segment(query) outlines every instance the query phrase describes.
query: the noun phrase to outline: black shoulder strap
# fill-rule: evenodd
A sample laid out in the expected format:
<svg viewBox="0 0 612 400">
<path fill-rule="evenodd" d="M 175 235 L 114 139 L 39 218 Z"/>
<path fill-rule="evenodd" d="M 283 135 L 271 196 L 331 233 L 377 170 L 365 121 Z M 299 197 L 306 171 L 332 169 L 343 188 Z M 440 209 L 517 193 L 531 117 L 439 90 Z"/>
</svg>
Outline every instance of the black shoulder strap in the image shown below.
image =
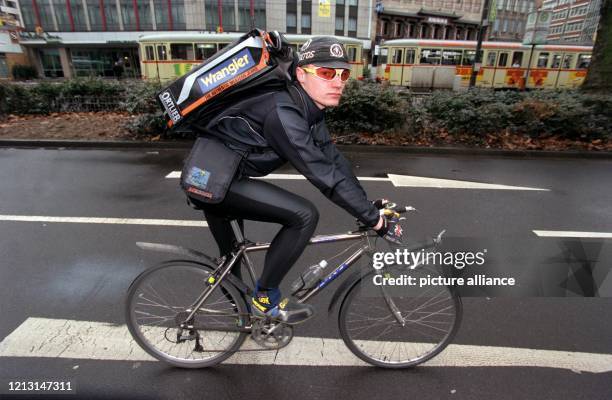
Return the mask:
<svg viewBox="0 0 612 400">
<path fill-rule="evenodd" d="M 288 83 L 287 86 L 287 90 L 290 96 L 296 105 L 302 109 L 304 117 L 305 116 L 307 116 L 307 108 L 306 101 L 304 98 L 304 94 L 300 92 L 300 91 L 294 83 Z"/>
</svg>

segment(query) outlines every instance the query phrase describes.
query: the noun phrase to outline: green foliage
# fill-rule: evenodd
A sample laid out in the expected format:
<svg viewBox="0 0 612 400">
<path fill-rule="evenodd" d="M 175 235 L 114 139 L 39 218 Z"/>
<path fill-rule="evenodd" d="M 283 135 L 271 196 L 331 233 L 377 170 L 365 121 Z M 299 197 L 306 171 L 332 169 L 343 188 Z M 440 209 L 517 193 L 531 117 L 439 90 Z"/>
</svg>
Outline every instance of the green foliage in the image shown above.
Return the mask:
<svg viewBox="0 0 612 400">
<path fill-rule="evenodd" d="M 136 113 L 161 114 L 159 106 L 156 100 L 156 94 L 161 91 L 162 87 L 160 83 L 155 81 L 149 81 L 145 82 L 137 81 L 128 83 L 125 87 L 125 92 L 120 105 L 121 109 L 130 113 Z"/>
<path fill-rule="evenodd" d="M 125 87 L 114 80 L 110 81 L 99 78 L 74 78 L 76 79 L 65 80 L 60 85 L 60 92 L 64 97 L 79 96 L 102 96 L 107 97 L 120 95 L 121 93 L 125 91 Z"/>
<path fill-rule="evenodd" d="M 339 106 L 327 111 L 326 116 L 326 121 L 330 130 L 337 133 L 352 132 L 384 132 L 395 131 L 404 129 L 409 116 L 409 103 L 401 97 L 390 87 L 374 83 L 352 80 L 347 84 Z"/>
<path fill-rule="evenodd" d="M 11 70 L 12 77 L 16 80 L 29 80 L 37 78 L 37 72 L 35 68 L 27 65 L 14 64 Z"/>
<path fill-rule="evenodd" d="M 526 134 L 536 137 L 552 136 L 577 140 L 590 140 L 612 136 L 612 96 L 591 95 L 576 91 L 534 91 L 530 92 L 496 91 L 480 89 L 463 93 L 437 92 L 423 103 L 424 109 L 430 124 L 455 134 L 471 134 L 477 136 L 499 133 L 506 130 L 519 134 Z"/>
<path fill-rule="evenodd" d="M 341 134 L 352 133 L 373 133 L 396 132 L 437 135 L 442 132 L 470 137 L 466 140 L 475 143 L 482 142 L 486 136 L 507 132 L 535 137 L 554 137 L 588 141 L 597 139 L 612 140 L 612 94 L 591 94 L 576 90 L 556 91 L 545 90 L 526 92 L 478 89 L 460 93 L 439 90 L 426 98 L 413 98 L 401 94 L 391 87 L 371 82 L 352 80 L 347 85 L 339 106 L 326 111 L 326 119 L 330 131 Z M 63 102 L 70 101 L 78 106 L 81 100 L 91 97 L 116 100 L 108 103 L 108 107 L 115 107 L 104 111 L 120 110 L 139 115 L 126 128 L 133 133 L 143 136 L 166 136 L 174 138 L 189 137 L 190 131 L 166 131 L 162 113 L 155 99 L 155 94 L 162 89 L 158 82 L 124 81 L 80 78 L 58 82 L 20 83 L 0 83 L 0 115 L 46 113 L 58 110 Z"/>
</svg>

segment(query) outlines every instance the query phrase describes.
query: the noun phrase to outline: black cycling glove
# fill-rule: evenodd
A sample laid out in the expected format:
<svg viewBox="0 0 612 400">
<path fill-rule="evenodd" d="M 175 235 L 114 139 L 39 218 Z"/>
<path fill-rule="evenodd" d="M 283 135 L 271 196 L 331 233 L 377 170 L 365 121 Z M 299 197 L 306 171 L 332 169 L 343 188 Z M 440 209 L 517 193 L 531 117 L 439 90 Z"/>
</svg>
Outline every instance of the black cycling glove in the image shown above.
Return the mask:
<svg viewBox="0 0 612 400">
<path fill-rule="evenodd" d="M 395 244 L 400 245 L 402 244 L 403 230 L 400 224 L 399 224 L 399 218 L 383 216 L 383 225 L 380 229 L 375 232 L 386 240 Z"/>
</svg>

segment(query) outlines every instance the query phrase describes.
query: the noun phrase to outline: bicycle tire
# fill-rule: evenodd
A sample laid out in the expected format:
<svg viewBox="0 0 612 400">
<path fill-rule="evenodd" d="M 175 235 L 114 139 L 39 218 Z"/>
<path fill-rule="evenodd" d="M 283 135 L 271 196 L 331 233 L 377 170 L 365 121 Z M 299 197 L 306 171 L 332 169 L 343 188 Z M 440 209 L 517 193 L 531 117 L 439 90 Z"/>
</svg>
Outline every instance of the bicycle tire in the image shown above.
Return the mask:
<svg viewBox="0 0 612 400">
<path fill-rule="evenodd" d="M 363 361 L 376 366 L 386 368 L 404 368 L 413 367 L 429 360 L 441 352 L 452 341 L 460 326 L 462 315 L 462 304 L 455 288 L 447 286 L 439 286 L 430 293 L 426 291 L 415 292 L 413 287 L 393 288 L 391 297 L 398 308 L 406 325 L 402 327 L 396 319 L 383 296 L 375 296 L 370 290 L 372 279 L 376 272 L 370 272 L 355 282 L 347 292 L 342 301 L 338 317 L 339 328 L 342 339 L 350 350 Z M 384 317 L 378 317 L 377 322 L 368 316 L 378 310 L 383 310 Z M 367 332 L 377 325 L 386 326 L 382 332 Z M 383 354 L 386 346 L 392 347 L 391 354 Z M 427 268 L 420 268 L 420 273 L 433 272 Z M 380 355 L 372 354 L 374 348 L 379 349 Z M 396 269 L 406 272 L 408 268 L 401 266 Z M 392 267 L 383 269 L 383 273 L 389 273 Z M 397 349 L 398 360 L 392 359 Z M 372 320 L 372 325 L 368 328 L 368 317 Z M 434 315 L 438 320 L 428 319 Z M 402 349 L 405 355 L 402 359 Z"/>
<path fill-rule="evenodd" d="M 205 288 L 205 282 L 211 274 L 212 267 L 192 261 L 169 261 L 144 271 L 133 281 L 128 290 L 125 305 L 126 322 L 131 335 L 141 348 L 158 360 L 183 368 L 201 368 L 208 367 L 221 363 L 237 351 L 247 337 L 247 333 L 236 331 L 221 332 L 216 330 L 195 329 L 200 333 L 202 342 L 220 340 L 221 344 L 205 345 L 202 353 L 194 348 L 194 339 L 178 343 L 172 341 L 178 331 L 177 314 L 182 313 L 195 301 Z M 246 304 L 240 292 L 228 281 L 224 279 L 201 307 L 209 307 L 220 306 L 225 315 L 219 317 L 209 313 L 196 313 L 196 320 L 200 323 L 213 323 L 223 327 L 244 324 L 241 315 L 248 313 Z M 165 311 L 169 315 L 155 315 L 156 311 Z M 157 279 L 164 284 L 155 284 Z M 152 319 L 157 323 L 146 323 Z M 151 327 L 145 331 L 143 327 Z"/>
</svg>

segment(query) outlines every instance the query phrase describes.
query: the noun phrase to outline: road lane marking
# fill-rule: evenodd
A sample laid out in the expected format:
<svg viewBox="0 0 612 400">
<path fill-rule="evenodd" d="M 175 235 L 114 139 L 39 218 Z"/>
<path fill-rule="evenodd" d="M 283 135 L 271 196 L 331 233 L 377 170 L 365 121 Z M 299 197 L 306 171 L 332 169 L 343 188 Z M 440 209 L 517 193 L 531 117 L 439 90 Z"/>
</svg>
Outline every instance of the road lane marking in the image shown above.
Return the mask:
<svg viewBox="0 0 612 400">
<path fill-rule="evenodd" d="M 475 189 L 498 190 L 512 190 L 535 191 L 549 191 L 549 189 L 535 188 L 530 187 L 514 186 L 467 181 L 443 179 L 423 177 L 388 174 L 389 178 L 396 187 L 410 187 L 433 188 L 458 189 Z"/>
<path fill-rule="evenodd" d="M 608 239 L 612 239 L 612 233 L 606 232 L 592 232 L 570 231 L 556 231 L 536 230 L 532 230 L 536 235 L 540 237 L 555 237 L 578 238 L 589 238 Z"/>
<path fill-rule="evenodd" d="M 396 187 L 411 187 L 428 188 L 451 189 L 474 189 L 497 190 L 511 190 L 534 191 L 549 191 L 549 189 L 504 185 L 467 181 L 443 179 L 413 176 L 409 176 L 392 174 L 387 174 L 388 178 L 378 177 L 357 177 L 359 181 L 369 181 L 390 182 Z M 305 176 L 298 174 L 270 174 L 263 177 L 256 178 L 256 179 L 287 180 L 305 180 Z M 178 179 L 181 175 L 181 171 L 173 171 L 166 176 L 166 178 L 173 179 Z"/>
<path fill-rule="evenodd" d="M 29 222 L 69 223 L 96 224 L 115 224 L 138 225 L 178 226 L 189 227 L 207 227 L 208 225 L 205 221 L 189 220 L 148 219 L 116 218 L 101 218 L 79 217 L 66 217 L 44 216 L 9 215 L 0 215 L 0 221 Z"/>
<path fill-rule="evenodd" d="M 156 361 L 134 342 L 125 326 L 102 322 L 39 318 L 29 318 L 0 343 L 0 357 L 38 357 L 128 361 Z M 605 354 L 521 348 L 463 345 L 450 345 L 447 349 L 424 365 L 442 367 L 535 367 L 563 369 L 596 373 L 612 372 L 612 354 Z M 349 352 L 341 339 L 331 339 L 300 337 L 295 337 L 287 347 L 278 351 L 237 353 L 224 363 L 229 364 L 291 365 L 322 366 L 369 366 Z M 243 348 L 255 348 L 252 339 L 247 339 Z"/>
</svg>

